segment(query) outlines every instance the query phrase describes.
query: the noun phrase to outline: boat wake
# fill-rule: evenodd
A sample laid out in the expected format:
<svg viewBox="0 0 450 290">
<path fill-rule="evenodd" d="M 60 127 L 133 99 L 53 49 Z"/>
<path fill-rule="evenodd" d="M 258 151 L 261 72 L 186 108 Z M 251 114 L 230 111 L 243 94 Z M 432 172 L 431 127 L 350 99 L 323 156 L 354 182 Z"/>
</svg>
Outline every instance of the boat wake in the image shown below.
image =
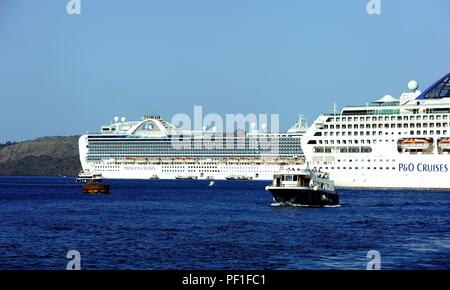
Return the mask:
<svg viewBox="0 0 450 290">
<path fill-rule="evenodd" d="M 288 202 L 275 202 L 269 205 L 272 207 L 296 207 L 315 208 L 338 208 L 341 206 L 339 205 L 325 205 L 321 206 L 313 205 L 307 205 L 295 204 Z"/>
</svg>

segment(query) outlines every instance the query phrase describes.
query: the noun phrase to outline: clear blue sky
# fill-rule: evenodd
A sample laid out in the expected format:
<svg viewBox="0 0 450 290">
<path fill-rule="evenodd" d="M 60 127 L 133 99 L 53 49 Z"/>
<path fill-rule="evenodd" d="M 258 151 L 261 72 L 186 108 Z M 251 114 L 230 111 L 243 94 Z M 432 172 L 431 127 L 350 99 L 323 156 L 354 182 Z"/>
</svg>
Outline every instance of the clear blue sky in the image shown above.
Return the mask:
<svg viewBox="0 0 450 290">
<path fill-rule="evenodd" d="M 98 130 L 100 125 L 107 123 L 116 115 L 137 119 L 146 114 L 159 114 L 169 119 L 177 112 L 192 114 L 193 105 L 203 105 L 205 111 L 211 113 L 280 113 L 282 128 L 286 130 L 299 113 L 305 114 L 311 123 L 320 113 L 330 112 L 334 99 L 338 105 L 362 104 L 387 94 L 397 96 L 404 91 L 409 80 L 416 79 L 424 87 L 450 71 L 450 0 L 382 0 L 382 15 L 366 14 L 367 0 L 312 0 L 308 1 L 286 0 L 82 0 L 82 15 L 66 15 L 66 0 L 0 0 L 0 142 L 24 140 L 47 135 L 69 135 Z"/>
</svg>

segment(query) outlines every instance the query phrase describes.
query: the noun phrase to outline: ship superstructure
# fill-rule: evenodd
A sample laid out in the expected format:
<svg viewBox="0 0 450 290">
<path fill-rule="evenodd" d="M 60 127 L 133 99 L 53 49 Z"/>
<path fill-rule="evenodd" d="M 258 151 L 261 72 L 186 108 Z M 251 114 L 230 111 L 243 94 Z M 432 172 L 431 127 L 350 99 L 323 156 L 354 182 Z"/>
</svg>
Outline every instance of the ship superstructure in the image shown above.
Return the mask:
<svg viewBox="0 0 450 290">
<path fill-rule="evenodd" d="M 417 82 L 411 81 L 408 85 L 409 91 L 402 94 L 399 99 L 387 95 L 382 98 L 364 106 L 346 106 L 338 113 L 323 115 L 318 117 L 302 138 L 302 147 L 309 167 L 329 172 L 337 187 L 406 188 L 450 189 L 450 74 L 447 74 L 426 90 L 420 93 Z"/>
<path fill-rule="evenodd" d="M 304 167 L 304 158 L 300 143 L 301 137 L 307 128 L 303 115 L 287 133 L 270 133 L 259 131 L 254 129 L 247 133 L 238 131 L 231 133 L 222 133 L 211 130 L 193 131 L 183 131 L 160 117 L 160 116 L 146 116 L 140 121 L 128 121 L 116 118 L 110 125 L 102 126 L 100 133 L 82 135 L 79 140 L 80 160 L 84 171 L 102 174 L 103 178 L 132 179 L 236 179 L 271 180 L 274 173 L 288 169 L 296 170 Z"/>
</svg>

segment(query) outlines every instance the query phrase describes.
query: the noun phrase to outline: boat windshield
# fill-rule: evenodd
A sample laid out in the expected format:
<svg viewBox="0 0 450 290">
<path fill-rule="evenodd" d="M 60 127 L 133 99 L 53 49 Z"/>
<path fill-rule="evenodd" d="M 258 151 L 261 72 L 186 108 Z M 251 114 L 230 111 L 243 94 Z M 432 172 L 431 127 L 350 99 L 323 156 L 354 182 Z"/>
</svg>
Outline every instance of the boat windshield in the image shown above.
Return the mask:
<svg viewBox="0 0 450 290">
<path fill-rule="evenodd" d="M 291 175 L 286 175 L 285 177 L 285 181 L 293 181 L 293 176 Z"/>
</svg>

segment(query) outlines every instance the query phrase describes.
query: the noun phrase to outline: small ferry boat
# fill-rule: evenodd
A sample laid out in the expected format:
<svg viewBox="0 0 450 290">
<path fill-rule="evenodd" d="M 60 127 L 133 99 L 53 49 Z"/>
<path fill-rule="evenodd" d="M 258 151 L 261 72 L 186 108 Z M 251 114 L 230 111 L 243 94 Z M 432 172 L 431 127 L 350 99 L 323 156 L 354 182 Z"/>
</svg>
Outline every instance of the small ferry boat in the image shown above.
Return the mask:
<svg viewBox="0 0 450 290">
<path fill-rule="evenodd" d="M 328 206 L 339 206 L 339 195 L 335 192 L 334 183 L 329 177 L 327 173 L 313 171 L 306 169 L 306 170 L 294 172 L 290 172 L 274 175 L 272 185 L 267 186 L 266 190 L 272 193 L 274 201 L 287 205 L 293 205 L 319 207 Z"/>
<path fill-rule="evenodd" d="M 176 176 L 175 179 L 182 180 L 192 180 L 197 179 L 197 176 Z"/>
<path fill-rule="evenodd" d="M 101 174 L 96 174 L 88 172 L 85 172 L 81 171 L 78 176 L 76 180 L 77 183 L 79 183 L 83 184 L 83 192 L 86 193 L 105 194 L 110 192 L 110 185 L 103 182 L 103 178 Z"/>
</svg>

